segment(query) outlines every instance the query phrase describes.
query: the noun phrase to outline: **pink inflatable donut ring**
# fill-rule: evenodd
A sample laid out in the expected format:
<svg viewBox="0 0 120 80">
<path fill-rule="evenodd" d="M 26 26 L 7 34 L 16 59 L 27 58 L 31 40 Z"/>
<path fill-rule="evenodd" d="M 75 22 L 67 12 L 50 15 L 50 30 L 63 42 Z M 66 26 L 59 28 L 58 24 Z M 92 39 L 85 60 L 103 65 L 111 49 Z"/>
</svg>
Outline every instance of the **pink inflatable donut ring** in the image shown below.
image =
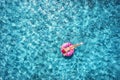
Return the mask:
<svg viewBox="0 0 120 80">
<path fill-rule="evenodd" d="M 68 57 L 73 55 L 74 51 L 74 49 L 73 49 L 66 53 L 65 52 L 65 55 L 62 51 L 63 49 L 68 47 L 72 45 L 70 42 L 66 42 L 68 43 L 64 43 L 61 47 L 61 48 L 62 55 L 63 53 L 65 57 L 66 55 Z"/>
</svg>

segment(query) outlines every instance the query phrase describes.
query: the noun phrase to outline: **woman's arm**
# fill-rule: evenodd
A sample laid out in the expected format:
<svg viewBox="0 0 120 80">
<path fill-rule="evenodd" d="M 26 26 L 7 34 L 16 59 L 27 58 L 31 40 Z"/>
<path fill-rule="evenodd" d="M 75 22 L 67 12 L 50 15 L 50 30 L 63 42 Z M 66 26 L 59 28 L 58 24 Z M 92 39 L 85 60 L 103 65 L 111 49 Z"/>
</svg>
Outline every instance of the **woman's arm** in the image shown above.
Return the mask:
<svg viewBox="0 0 120 80">
<path fill-rule="evenodd" d="M 75 48 L 83 44 L 83 42 L 73 45 L 74 47 Z"/>
</svg>

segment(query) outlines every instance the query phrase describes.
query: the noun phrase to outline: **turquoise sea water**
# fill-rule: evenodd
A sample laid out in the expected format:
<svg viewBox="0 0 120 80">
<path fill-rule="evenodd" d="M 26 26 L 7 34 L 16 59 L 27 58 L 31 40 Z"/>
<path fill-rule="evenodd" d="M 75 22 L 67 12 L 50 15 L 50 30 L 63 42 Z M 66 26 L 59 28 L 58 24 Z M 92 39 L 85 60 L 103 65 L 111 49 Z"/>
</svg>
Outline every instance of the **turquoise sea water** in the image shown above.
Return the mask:
<svg viewBox="0 0 120 80">
<path fill-rule="evenodd" d="M 120 80 L 120 0 L 0 0 L 0 80 Z M 75 53 L 72 57 L 68 58 L 63 57 L 60 51 L 60 46 L 66 42 L 70 42 L 74 44 L 80 42 L 84 42 L 83 45 L 75 49 Z"/>
</svg>

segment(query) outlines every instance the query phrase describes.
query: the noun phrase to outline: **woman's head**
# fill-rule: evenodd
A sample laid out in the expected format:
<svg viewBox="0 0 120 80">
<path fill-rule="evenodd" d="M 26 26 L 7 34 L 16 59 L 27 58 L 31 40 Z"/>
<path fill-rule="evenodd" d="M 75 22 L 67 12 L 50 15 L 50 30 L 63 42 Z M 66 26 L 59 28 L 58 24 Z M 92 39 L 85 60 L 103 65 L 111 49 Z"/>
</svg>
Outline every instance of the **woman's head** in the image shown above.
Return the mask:
<svg viewBox="0 0 120 80">
<path fill-rule="evenodd" d="M 64 55 L 65 53 L 67 52 L 63 49 L 61 50 Z"/>
</svg>

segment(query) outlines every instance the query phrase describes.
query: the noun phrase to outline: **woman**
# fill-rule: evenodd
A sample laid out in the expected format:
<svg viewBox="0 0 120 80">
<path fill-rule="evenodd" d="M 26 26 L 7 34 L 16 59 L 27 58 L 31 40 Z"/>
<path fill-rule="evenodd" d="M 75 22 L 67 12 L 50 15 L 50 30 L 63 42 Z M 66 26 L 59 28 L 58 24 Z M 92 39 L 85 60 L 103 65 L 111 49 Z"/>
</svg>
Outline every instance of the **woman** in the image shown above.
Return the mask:
<svg viewBox="0 0 120 80">
<path fill-rule="evenodd" d="M 65 56 L 68 51 L 69 53 L 69 51 L 74 49 L 79 46 L 83 44 L 83 42 L 80 42 L 82 43 L 72 45 L 66 48 L 64 48 L 61 50 L 64 56 Z"/>
</svg>

